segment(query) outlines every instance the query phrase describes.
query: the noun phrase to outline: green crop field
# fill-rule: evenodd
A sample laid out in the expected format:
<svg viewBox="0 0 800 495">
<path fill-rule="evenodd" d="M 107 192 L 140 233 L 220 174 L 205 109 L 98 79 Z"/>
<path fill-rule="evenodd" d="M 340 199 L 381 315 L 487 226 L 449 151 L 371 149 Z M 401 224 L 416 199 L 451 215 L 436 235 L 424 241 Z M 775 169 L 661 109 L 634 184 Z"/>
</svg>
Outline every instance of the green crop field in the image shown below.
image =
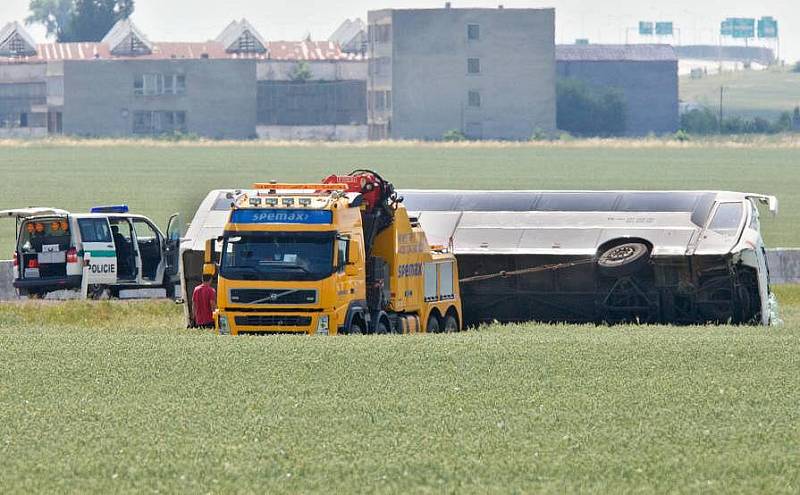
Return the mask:
<svg viewBox="0 0 800 495">
<path fill-rule="evenodd" d="M 0 209 L 24 206 L 53 206 L 75 211 L 86 211 L 91 205 L 126 203 L 136 212 L 152 217 L 163 228 L 169 214 L 178 210 L 188 222 L 209 189 L 247 187 L 256 180 L 313 181 L 332 173 L 345 173 L 356 167 L 375 168 L 401 188 L 600 189 L 725 189 L 776 194 L 783 201 L 780 216 L 763 222 L 767 243 L 772 246 L 800 246 L 800 172 L 800 149 L 795 141 L 785 145 L 767 143 L 752 145 L 713 143 L 643 143 L 634 141 L 516 145 L 512 144 L 437 145 L 433 144 L 357 145 L 307 145 L 285 146 L 242 144 L 87 143 L 67 144 L 0 145 Z M 0 259 L 10 256 L 14 233 L 13 222 L 7 221 L 0 228 Z"/>
<path fill-rule="evenodd" d="M 0 305 L 0 485 L 5 493 L 116 493 L 120 492 L 249 493 L 553 493 L 576 492 L 623 493 L 797 493 L 800 489 L 800 288 L 778 288 L 785 325 L 771 328 L 695 327 L 496 326 L 450 335 L 334 337 L 222 337 L 182 328 L 181 308 L 170 303 L 29 303 Z"/>
<path fill-rule="evenodd" d="M 680 96 L 682 101 L 704 105 L 718 111 L 719 106 L 720 86 L 724 86 L 723 103 L 724 114 L 728 116 L 740 116 L 746 118 L 763 117 L 774 121 L 783 112 L 791 112 L 796 106 L 800 106 L 800 73 L 791 72 L 787 69 L 772 69 L 761 71 L 749 71 L 727 72 L 717 75 L 710 75 L 697 80 L 686 76 L 682 77 L 680 83 Z"/>
<path fill-rule="evenodd" d="M 226 338 L 184 328 L 182 307 L 166 302 L 31 302 L 0 305 L 0 486 L 4 493 L 166 492 L 205 493 L 452 493 L 625 492 L 796 493 L 800 490 L 800 287 L 778 287 L 783 325 L 769 328 L 717 326 L 708 327 L 519 325 L 487 327 L 455 335 Z M 95 204 L 124 203 L 162 223 L 175 210 L 188 220 L 210 188 L 242 187 L 264 180 L 307 181 L 358 167 L 374 167 L 401 187 L 439 188 L 676 189 L 734 189 L 777 194 L 783 202 L 781 216 L 763 222 L 768 244 L 800 246 L 800 175 L 797 170 L 800 147 L 793 141 L 748 143 L 620 141 L 541 144 L 474 144 L 285 145 L 209 143 L 0 143 L 0 209 L 43 204 L 80 212 Z M 13 221 L 0 226 L 0 253 L 11 253 Z"/>
</svg>

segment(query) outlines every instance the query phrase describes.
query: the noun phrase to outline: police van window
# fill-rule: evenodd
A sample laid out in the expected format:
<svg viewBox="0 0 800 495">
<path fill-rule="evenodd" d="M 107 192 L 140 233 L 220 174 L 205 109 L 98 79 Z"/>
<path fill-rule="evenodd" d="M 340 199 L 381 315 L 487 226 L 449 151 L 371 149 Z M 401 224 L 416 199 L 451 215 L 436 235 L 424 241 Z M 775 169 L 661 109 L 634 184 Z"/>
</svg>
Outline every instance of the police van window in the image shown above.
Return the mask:
<svg viewBox="0 0 800 495">
<path fill-rule="evenodd" d="M 103 242 L 110 243 L 112 240 L 109 228 L 108 223 L 105 219 L 93 218 L 89 218 L 85 219 L 79 219 L 78 223 L 81 235 L 82 242 Z"/>
<path fill-rule="evenodd" d="M 742 203 L 721 203 L 718 207 L 710 224 L 708 229 L 721 234 L 729 235 L 738 233 L 740 223 L 742 219 L 743 211 Z"/>
<path fill-rule="evenodd" d="M 147 222 L 141 219 L 133 219 L 134 229 L 136 233 L 137 240 L 141 242 L 153 240 L 157 238 L 157 234 L 153 227 Z"/>
</svg>

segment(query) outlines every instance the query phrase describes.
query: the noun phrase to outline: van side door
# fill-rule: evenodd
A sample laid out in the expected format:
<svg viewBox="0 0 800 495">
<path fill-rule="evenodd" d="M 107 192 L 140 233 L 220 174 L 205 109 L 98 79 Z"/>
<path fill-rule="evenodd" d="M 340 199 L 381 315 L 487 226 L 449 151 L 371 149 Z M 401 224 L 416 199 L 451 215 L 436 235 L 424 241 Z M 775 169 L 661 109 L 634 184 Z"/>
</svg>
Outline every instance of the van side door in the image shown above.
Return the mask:
<svg viewBox="0 0 800 495">
<path fill-rule="evenodd" d="M 84 259 L 89 259 L 88 270 L 90 278 L 88 284 L 96 284 L 113 285 L 117 283 L 117 259 L 115 246 L 108 218 L 77 218 L 82 244 L 82 255 Z"/>
</svg>

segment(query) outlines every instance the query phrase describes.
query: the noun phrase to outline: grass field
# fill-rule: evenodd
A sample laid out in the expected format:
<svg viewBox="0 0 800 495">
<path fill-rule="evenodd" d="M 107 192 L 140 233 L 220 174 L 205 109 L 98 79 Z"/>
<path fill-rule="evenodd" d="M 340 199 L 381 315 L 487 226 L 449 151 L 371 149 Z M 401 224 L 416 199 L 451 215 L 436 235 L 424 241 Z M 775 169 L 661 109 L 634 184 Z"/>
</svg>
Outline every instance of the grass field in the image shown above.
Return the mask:
<svg viewBox="0 0 800 495">
<path fill-rule="evenodd" d="M 89 303 L 0 305 L 0 485 L 5 493 L 23 492 L 350 493 L 375 492 L 406 493 L 557 493 L 583 491 L 607 493 L 797 493 L 800 488 L 800 360 L 800 288 L 778 288 L 786 325 L 770 328 L 703 327 L 614 327 L 530 325 L 485 328 L 456 335 L 312 338 L 298 337 L 224 338 L 182 329 L 181 308 L 169 303 Z"/>
<path fill-rule="evenodd" d="M 787 69 L 771 69 L 762 71 L 749 71 L 727 72 L 716 75 L 710 75 L 696 80 L 684 75 L 680 81 L 680 96 L 682 101 L 706 105 L 715 110 L 719 108 L 720 85 L 725 87 L 723 102 L 725 115 L 730 116 L 736 115 L 747 118 L 760 116 L 774 121 L 782 112 L 791 111 L 800 104 L 800 73 L 791 72 Z"/>
<path fill-rule="evenodd" d="M 716 143 L 675 143 L 622 141 L 516 145 L 481 144 L 452 146 L 428 144 L 328 145 L 279 146 L 251 144 L 183 144 L 143 143 L 101 144 L 90 142 L 73 144 L 0 145 L 0 209 L 36 205 L 55 206 L 74 211 L 85 211 L 94 204 L 128 203 L 133 211 L 150 216 L 163 227 L 169 214 L 179 210 L 188 223 L 205 194 L 213 188 L 249 186 L 254 180 L 316 181 L 333 172 L 345 173 L 356 167 L 376 168 L 399 187 L 439 188 L 574 189 L 727 189 L 777 194 L 782 202 L 780 218 L 763 221 L 767 243 L 772 246 L 800 246 L 800 172 L 800 148 L 797 143 L 748 145 Z M 10 255 L 14 233 L 13 222 L 8 221 L 0 227 L 0 259 Z"/>
</svg>

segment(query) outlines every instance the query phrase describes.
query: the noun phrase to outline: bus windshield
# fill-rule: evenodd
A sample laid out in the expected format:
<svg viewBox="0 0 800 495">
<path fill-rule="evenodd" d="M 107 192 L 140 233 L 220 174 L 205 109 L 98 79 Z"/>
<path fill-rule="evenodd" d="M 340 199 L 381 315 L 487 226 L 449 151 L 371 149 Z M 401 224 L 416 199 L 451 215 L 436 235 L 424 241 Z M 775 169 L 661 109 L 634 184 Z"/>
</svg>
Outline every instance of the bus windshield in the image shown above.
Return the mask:
<svg viewBox="0 0 800 495">
<path fill-rule="evenodd" d="M 308 233 L 247 232 L 225 234 L 222 253 L 220 275 L 226 279 L 237 280 L 265 280 L 286 281 L 291 280 L 308 281 L 325 279 L 333 273 L 334 232 L 318 232 Z"/>
</svg>

